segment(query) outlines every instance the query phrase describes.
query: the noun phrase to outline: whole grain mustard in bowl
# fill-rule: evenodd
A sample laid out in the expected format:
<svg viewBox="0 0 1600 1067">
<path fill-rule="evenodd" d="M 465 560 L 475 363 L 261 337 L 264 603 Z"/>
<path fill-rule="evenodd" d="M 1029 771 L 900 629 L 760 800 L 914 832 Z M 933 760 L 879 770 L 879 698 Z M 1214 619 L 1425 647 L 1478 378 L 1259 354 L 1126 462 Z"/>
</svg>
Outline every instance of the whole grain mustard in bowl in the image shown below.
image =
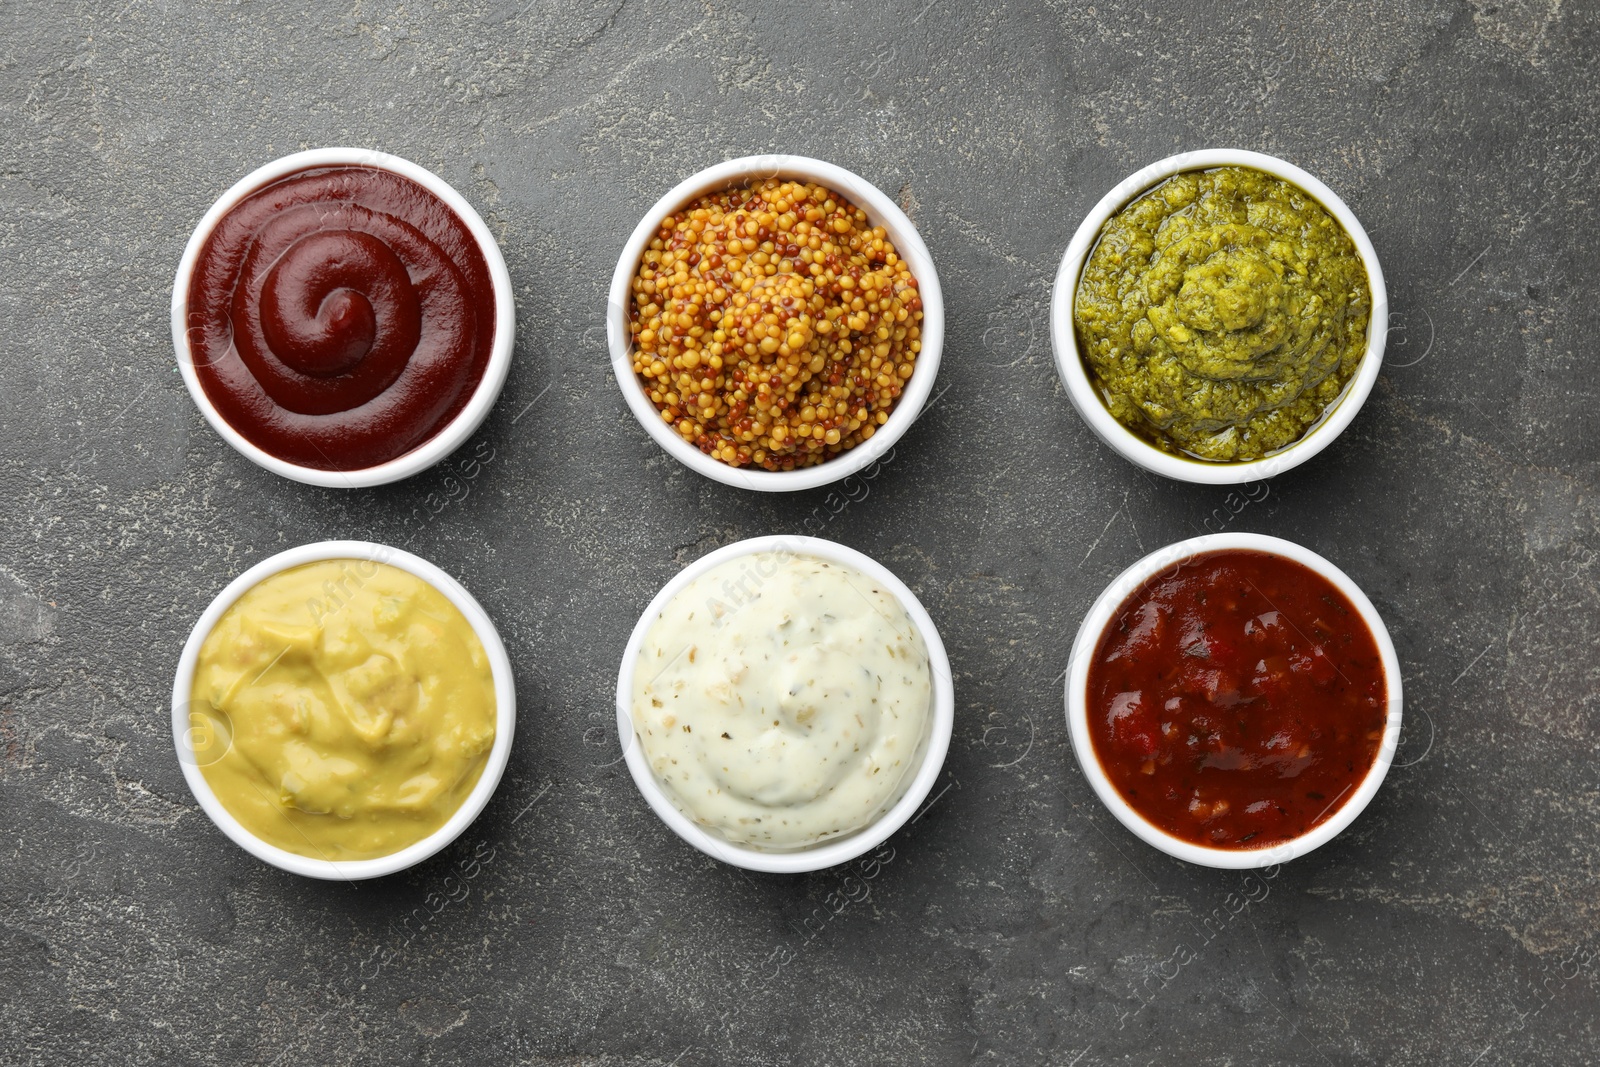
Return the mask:
<svg viewBox="0 0 1600 1067">
<path fill-rule="evenodd" d="M 1303 463 L 1332 442 L 1359 411 L 1379 373 L 1387 330 L 1387 299 L 1376 253 L 1355 215 L 1326 185 L 1294 165 L 1258 152 L 1216 150 L 1183 153 L 1150 165 L 1119 184 L 1089 213 L 1068 246 L 1052 292 L 1051 333 L 1058 370 L 1072 403 L 1092 429 L 1122 456 L 1152 471 L 1184 481 L 1224 485 L 1269 477 Z"/>
<path fill-rule="evenodd" d="M 937 376 L 943 337 L 943 298 L 931 257 L 908 217 L 875 186 L 841 167 L 802 156 L 772 155 L 730 160 L 694 175 L 671 190 L 646 214 L 623 249 L 610 290 L 606 329 L 614 371 L 630 408 L 652 438 L 686 466 L 723 483 L 764 491 L 803 490 L 836 481 L 881 459 L 917 418 Z"/>
<path fill-rule="evenodd" d="M 264 560 L 235 579 L 199 618 L 180 656 L 173 689 L 173 728 L 182 771 L 201 808 L 231 840 L 267 863 L 312 878 L 354 880 L 390 874 L 426 859 L 453 841 L 487 804 L 507 764 L 515 721 L 515 698 L 508 657 L 492 623 L 473 597 L 443 571 L 408 552 L 367 542 L 330 541 L 298 547 Z"/>
</svg>

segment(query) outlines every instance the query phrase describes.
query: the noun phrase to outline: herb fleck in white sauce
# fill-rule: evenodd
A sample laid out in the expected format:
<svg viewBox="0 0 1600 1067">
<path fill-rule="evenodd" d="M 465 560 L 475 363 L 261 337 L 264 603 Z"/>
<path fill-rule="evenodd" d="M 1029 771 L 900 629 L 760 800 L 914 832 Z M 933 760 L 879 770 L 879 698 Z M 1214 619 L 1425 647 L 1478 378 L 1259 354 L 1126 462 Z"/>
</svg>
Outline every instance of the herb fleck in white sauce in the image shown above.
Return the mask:
<svg viewBox="0 0 1600 1067">
<path fill-rule="evenodd" d="M 914 776 L 927 740 L 931 682 L 926 646 L 898 600 L 877 582 L 852 568 L 814 557 L 762 552 L 730 560 L 696 579 L 671 600 L 646 635 L 635 670 L 632 703 L 633 723 L 654 774 L 680 809 L 696 823 L 732 842 L 772 850 L 800 849 L 865 828 L 900 798 Z"/>
</svg>

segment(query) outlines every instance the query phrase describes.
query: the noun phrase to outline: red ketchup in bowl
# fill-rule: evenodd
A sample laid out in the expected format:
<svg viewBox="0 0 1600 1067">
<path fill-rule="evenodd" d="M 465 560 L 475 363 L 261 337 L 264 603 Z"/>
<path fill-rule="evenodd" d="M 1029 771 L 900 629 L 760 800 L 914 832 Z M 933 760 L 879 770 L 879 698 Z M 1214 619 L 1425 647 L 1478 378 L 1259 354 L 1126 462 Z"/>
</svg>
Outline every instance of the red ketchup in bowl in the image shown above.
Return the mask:
<svg viewBox="0 0 1600 1067">
<path fill-rule="evenodd" d="M 255 446 L 283 461 L 320 470 L 363 470 L 402 456 L 432 438 L 464 408 L 488 367 L 495 332 L 495 298 L 486 258 L 465 222 L 430 190 L 393 171 L 363 166 L 325 166 L 293 172 L 249 194 L 220 218 L 201 248 L 188 288 L 188 340 L 195 371 L 208 399 L 225 421 Z"/>
<path fill-rule="evenodd" d="M 1219 550 L 1200 554 L 1147 581 L 1125 600 L 1099 639 L 1087 680 L 1088 725 L 1095 756 L 1117 791 L 1144 819 L 1168 834 L 1195 845 L 1227 849 L 1262 849 L 1302 835 L 1338 811 L 1376 762 L 1386 722 L 1386 679 L 1377 643 L 1358 610 L 1329 580 L 1298 561 L 1256 550 Z"/>
</svg>

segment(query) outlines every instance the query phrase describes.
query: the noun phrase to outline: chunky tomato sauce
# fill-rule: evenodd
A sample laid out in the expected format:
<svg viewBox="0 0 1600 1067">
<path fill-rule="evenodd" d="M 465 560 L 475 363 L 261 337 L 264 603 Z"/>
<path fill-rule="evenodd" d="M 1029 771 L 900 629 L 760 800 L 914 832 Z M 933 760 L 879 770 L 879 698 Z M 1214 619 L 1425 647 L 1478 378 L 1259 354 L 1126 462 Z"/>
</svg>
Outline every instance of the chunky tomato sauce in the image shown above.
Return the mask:
<svg viewBox="0 0 1600 1067">
<path fill-rule="evenodd" d="M 1094 750 L 1103 769 L 1123 798 L 1150 823 L 1181 839 L 1204 847 L 1258 849 L 1300 836 L 1329 817 L 1349 798 L 1376 760 L 1386 721 L 1386 679 L 1376 640 L 1354 605 L 1325 578 L 1296 561 L 1260 551 L 1223 550 L 1195 556 L 1150 580 L 1127 599 L 1100 638 L 1087 679 L 1088 724 Z"/>
<path fill-rule="evenodd" d="M 225 421 L 264 452 L 301 466 L 327 470 L 360 470 L 400 457 L 434 436 L 462 410 L 486 370 L 494 340 L 495 298 L 486 259 L 464 221 L 428 189 L 390 170 L 338 165 L 295 172 L 250 194 L 220 219 L 200 250 L 188 292 L 188 334 L 194 365 L 205 393 Z"/>
</svg>

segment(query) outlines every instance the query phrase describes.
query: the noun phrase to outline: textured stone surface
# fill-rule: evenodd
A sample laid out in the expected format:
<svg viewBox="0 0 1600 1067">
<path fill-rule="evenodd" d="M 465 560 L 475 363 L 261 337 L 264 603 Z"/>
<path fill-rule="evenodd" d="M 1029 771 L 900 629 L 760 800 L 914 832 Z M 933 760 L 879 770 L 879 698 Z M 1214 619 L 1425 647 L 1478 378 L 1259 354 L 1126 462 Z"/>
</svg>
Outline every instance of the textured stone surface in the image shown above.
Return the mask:
<svg viewBox="0 0 1600 1067">
<path fill-rule="evenodd" d="M 486 3 L 210 6 L 137 1 L 0 7 L 0 491 L 0 1059 L 8 1063 L 1053 1064 L 1582 1064 L 1600 1059 L 1600 683 L 1600 400 L 1595 369 L 1600 12 L 1573 0 L 1369 3 L 1016 3 L 988 13 L 954 0 L 870 4 Z M 848 870 L 794 878 L 748 876 L 696 854 L 662 828 L 616 761 L 609 696 L 626 633 L 650 595 L 688 559 L 741 536 L 797 530 L 827 491 L 777 498 L 724 489 L 682 469 L 643 436 L 610 377 L 599 326 L 614 258 L 636 219 L 671 182 L 724 157 L 769 149 L 818 155 L 858 171 L 908 206 L 940 265 L 950 318 L 940 401 L 900 444 L 895 462 L 823 531 L 884 561 L 915 589 L 942 628 L 958 679 L 958 722 L 940 798 L 870 879 L 870 899 L 820 919 Z M 1172 862 L 1132 839 L 1096 801 L 1071 760 L 1057 680 L 1080 616 L 1108 580 L 1143 551 L 1197 532 L 1227 494 L 1146 477 L 1098 444 L 1068 406 L 1050 365 L 1044 308 L 1060 253 L 1084 212 L 1123 175 L 1174 150 L 1218 145 L 1260 148 L 1302 164 L 1344 195 L 1374 234 L 1396 308 L 1389 363 L 1367 407 L 1338 443 L 1228 522 L 1304 542 L 1349 570 L 1387 617 L 1404 666 L 1409 728 L 1390 781 L 1349 833 L 1242 898 L 1243 878 Z M 509 386 L 480 436 L 496 457 L 470 484 L 443 467 L 381 491 L 324 492 L 271 477 L 234 453 L 201 421 L 174 369 L 167 312 L 172 273 L 189 231 L 216 195 L 248 170 L 290 150 L 329 143 L 379 146 L 436 170 L 478 207 L 502 242 L 518 295 L 519 340 Z M 174 759 L 166 704 L 179 645 L 208 599 L 245 566 L 283 547 L 329 537 L 364 537 L 409 547 L 457 574 L 496 618 L 517 666 L 522 718 L 510 769 L 488 811 L 451 850 L 407 874 L 356 887 L 308 882 L 266 868 L 226 841 L 195 806 Z"/>
</svg>

